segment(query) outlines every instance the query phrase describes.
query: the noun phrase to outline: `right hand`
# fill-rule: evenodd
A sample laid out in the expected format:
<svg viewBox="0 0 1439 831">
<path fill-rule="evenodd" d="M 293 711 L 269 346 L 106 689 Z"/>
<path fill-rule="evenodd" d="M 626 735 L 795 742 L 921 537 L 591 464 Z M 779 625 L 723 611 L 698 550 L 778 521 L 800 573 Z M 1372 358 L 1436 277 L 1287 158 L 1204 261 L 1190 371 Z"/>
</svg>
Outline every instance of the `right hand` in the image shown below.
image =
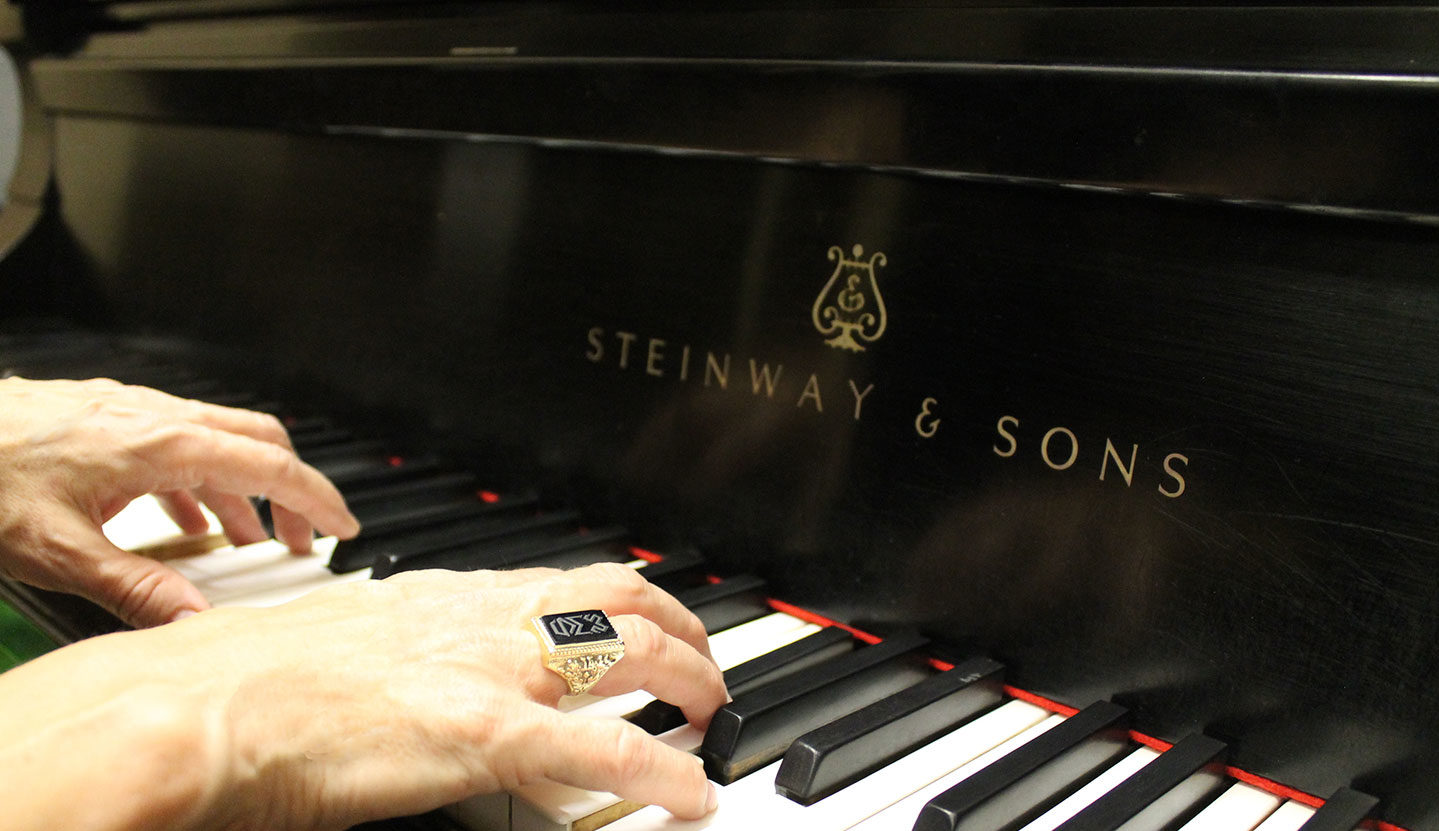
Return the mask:
<svg viewBox="0 0 1439 831">
<path fill-rule="evenodd" d="M 714 794 L 697 757 L 668 747 L 628 722 L 561 713 L 554 708 L 568 688 L 559 676 L 542 666 L 540 645 L 526 625 L 533 616 L 586 609 L 604 609 L 626 643 L 626 653 L 592 691 L 610 696 L 641 688 L 681 706 L 691 723 L 702 729 L 728 696 L 698 618 L 624 565 L 605 564 L 564 572 L 540 568 L 507 572 L 413 572 L 388 579 L 330 587 L 275 609 L 216 609 L 161 628 L 105 636 L 62 649 L 0 678 L 0 734 L 24 743 L 29 734 L 68 729 L 102 737 L 144 720 L 116 716 L 114 705 L 128 694 L 182 726 L 144 732 L 170 738 L 170 752 L 129 748 L 125 759 L 106 759 L 72 736 L 29 741 L 59 758 L 30 758 L 29 768 L 49 776 L 81 763 L 107 772 L 75 771 L 78 788 L 100 789 L 90 797 L 112 806 L 149 798 L 172 797 L 194 828 L 342 829 L 362 821 L 429 810 L 473 795 L 547 780 L 614 793 L 625 799 L 663 806 L 681 818 L 698 818 L 714 808 Z M 23 683 L 30 693 L 18 695 L 4 682 Z M 0 783 L 9 776 L 0 753 Z M 164 762 L 148 771 L 136 762 Z"/>
</svg>

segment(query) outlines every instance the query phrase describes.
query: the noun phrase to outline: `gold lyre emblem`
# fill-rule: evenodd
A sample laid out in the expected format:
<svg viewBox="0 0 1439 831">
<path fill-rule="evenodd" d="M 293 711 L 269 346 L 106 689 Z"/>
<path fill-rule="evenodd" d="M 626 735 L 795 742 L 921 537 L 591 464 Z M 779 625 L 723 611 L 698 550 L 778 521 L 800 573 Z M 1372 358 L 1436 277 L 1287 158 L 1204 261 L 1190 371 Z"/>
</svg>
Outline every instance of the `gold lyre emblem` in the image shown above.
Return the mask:
<svg viewBox="0 0 1439 831">
<path fill-rule="evenodd" d="M 865 262 L 863 247 L 857 244 L 852 247 L 852 257 L 846 257 L 841 247 L 831 246 L 827 259 L 837 262 L 836 269 L 815 301 L 812 312 L 814 326 L 830 346 L 857 352 L 866 350 L 861 341 L 872 343 L 882 336 L 887 326 L 887 317 L 883 300 L 878 288 L 875 275 L 876 269 L 888 264 L 883 252 L 876 252 Z"/>
</svg>

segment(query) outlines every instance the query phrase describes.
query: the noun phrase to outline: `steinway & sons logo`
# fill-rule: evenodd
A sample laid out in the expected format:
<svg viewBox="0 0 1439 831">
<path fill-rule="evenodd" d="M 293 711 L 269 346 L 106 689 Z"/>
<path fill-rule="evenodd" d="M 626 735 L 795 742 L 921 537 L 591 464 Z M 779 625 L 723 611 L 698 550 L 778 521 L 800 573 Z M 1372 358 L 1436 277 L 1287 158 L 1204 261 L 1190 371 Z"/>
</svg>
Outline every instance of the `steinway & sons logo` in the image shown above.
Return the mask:
<svg viewBox="0 0 1439 831">
<path fill-rule="evenodd" d="M 859 340 L 872 343 L 880 338 L 887 327 L 887 313 L 876 280 L 876 269 L 888 264 L 883 252 L 876 252 L 865 263 L 863 246 L 857 244 L 852 247 L 853 258 L 846 258 L 840 246 L 831 246 L 827 259 L 838 262 L 836 268 L 813 304 L 811 321 L 829 346 L 856 352 L 866 350 Z"/>
<path fill-rule="evenodd" d="M 596 365 L 609 365 L 622 372 L 637 372 L 654 379 L 750 396 L 822 415 L 828 413 L 862 422 L 869 408 L 885 406 L 881 403 L 867 405 L 877 384 L 853 377 L 835 378 L 818 372 L 786 371 L 785 363 L 745 355 L 738 361 L 731 352 L 698 348 L 692 344 L 599 325 L 587 329 L 585 359 Z M 885 253 L 876 252 L 865 259 L 863 246 L 852 245 L 849 257 L 839 245 L 828 249 L 828 259 L 837 265 L 810 308 L 811 323 L 829 346 L 858 354 L 882 338 L 890 322 L 876 278 L 876 270 L 887 265 Z M 1101 481 L 1122 481 L 1128 489 L 1144 478 L 1138 469 L 1139 443 L 1118 444 L 1107 435 L 1101 444 L 1062 425 L 1045 425 L 1033 431 L 1017 414 L 997 414 L 988 450 L 1001 459 L 1037 458 L 1053 472 L 1087 468 Z M 1168 499 L 1180 498 L 1187 490 L 1188 456 L 1174 451 L 1165 455 L 1149 486 Z M 925 443 L 943 435 L 941 397 L 928 394 L 908 405 L 914 435 Z"/>
</svg>

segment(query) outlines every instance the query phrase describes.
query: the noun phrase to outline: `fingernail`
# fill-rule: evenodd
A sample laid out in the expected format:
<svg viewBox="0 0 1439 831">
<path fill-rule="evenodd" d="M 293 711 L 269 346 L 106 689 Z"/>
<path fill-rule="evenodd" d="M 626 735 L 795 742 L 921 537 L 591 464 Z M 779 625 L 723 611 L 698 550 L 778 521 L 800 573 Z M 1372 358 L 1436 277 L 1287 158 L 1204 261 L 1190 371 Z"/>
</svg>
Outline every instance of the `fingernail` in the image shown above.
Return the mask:
<svg viewBox="0 0 1439 831">
<path fill-rule="evenodd" d="M 708 792 L 705 810 L 706 814 L 712 813 L 718 808 L 719 800 L 717 789 L 713 782 L 707 782 Z"/>
<path fill-rule="evenodd" d="M 182 609 L 174 614 L 170 621 L 172 623 L 185 619 L 196 614 L 195 609 Z"/>
</svg>

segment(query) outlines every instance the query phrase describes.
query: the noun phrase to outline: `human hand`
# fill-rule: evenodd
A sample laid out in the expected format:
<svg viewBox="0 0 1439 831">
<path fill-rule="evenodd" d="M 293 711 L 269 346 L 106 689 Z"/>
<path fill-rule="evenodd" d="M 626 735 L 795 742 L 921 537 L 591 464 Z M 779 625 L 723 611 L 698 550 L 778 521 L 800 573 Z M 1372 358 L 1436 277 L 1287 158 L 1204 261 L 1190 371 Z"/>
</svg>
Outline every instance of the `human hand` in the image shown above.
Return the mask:
<svg viewBox="0 0 1439 831">
<path fill-rule="evenodd" d="M 592 691 L 611 696 L 642 688 L 681 706 L 691 722 L 702 728 L 728 697 L 699 619 L 630 568 L 607 563 L 566 572 L 538 568 L 511 572 L 415 572 L 322 590 L 272 610 L 217 608 L 167 627 L 105 636 L 65 648 L 0 676 L 0 733 L 14 747 L 55 748 L 59 762 L 28 756 L 25 766 L 48 784 L 62 774 L 76 781 L 113 822 L 142 813 L 154 828 L 339 829 L 373 818 L 422 812 L 479 793 L 550 781 L 607 791 L 693 819 L 713 810 L 713 793 L 697 757 L 672 749 L 627 722 L 560 713 L 555 708 L 567 684 L 542 664 L 540 645 L 525 624 L 539 614 L 596 608 L 605 610 L 626 644 L 626 653 Z M 23 798 L 32 790 L 14 781 L 0 744 L 0 801 Z M 48 827 L 86 827 L 81 816 L 50 814 Z M 104 758 L 108 745 L 119 747 L 123 763 Z M 48 695 L 16 695 L 23 689 L 51 690 Z"/>
<path fill-rule="evenodd" d="M 230 540 L 238 545 L 267 537 L 249 496 L 264 494 L 272 501 L 275 535 L 297 553 L 310 550 L 313 522 L 323 532 L 349 538 L 359 527 L 334 486 L 294 454 L 283 426 L 272 416 L 178 398 L 151 389 L 123 385 L 110 380 L 46 381 L 9 378 L 0 380 L 0 560 L 0 572 L 33 586 L 83 595 L 135 626 L 156 625 L 209 607 L 202 594 L 177 572 L 160 562 L 118 549 L 103 536 L 100 526 L 136 497 L 156 493 L 183 532 L 198 533 L 208 526 L 199 504 L 212 509 Z"/>
</svg>

